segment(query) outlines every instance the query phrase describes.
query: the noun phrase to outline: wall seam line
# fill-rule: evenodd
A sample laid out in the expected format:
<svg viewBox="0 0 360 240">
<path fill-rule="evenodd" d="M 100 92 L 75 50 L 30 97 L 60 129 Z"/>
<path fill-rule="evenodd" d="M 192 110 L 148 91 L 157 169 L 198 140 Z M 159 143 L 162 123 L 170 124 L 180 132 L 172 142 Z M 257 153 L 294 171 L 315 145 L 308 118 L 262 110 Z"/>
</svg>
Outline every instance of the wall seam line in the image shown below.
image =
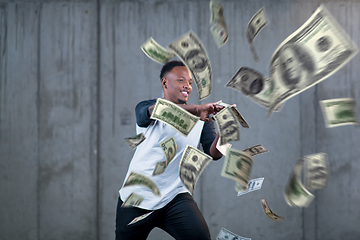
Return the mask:
<svg viewBox="0 0 360 240">
<path fill-rule="evenodd" d="M 40 150 L 41 145 L 40 142 L 40 121 L 41 123 L 40 117 L 41 99 L 40 95 L 41 85 L 40 81 L 41 79 L 41 17 L 42 3 L 40 2 L 38 6 L 38 46 L 37 53 L 38 57 L 37 68 L 37 91 L 36 96 L 37 118 L 37 142 L 38 140 L 37 149 L 37 163 L 38 167 L 37 168 L 37 193 L 37 227 L 36 232 L 37 230 L 37 239 L 41 240 L 40 232 L 41 228 L 40 223 L 41 216 L 40 207 L 40 193 L 41 177 Z"/>
<path fill-rule="evenodd" d="M 96 136 L 95 134 L 96 142 L 96 154 L 97 152 L 96 159 L 96 240 L 100 240 L 100 214 L 101 210 L 100 197 L 100 163 L 101 161 L 100 156 L 101 152 L 100 139 L 101 123 L 100 125 L 101 117 L 101 100 L 100 98 L 101 92 L 100 76 L 101 78 L 100 69 L 101 71 L 100 62 L 101 61 L 100 44 L 100 0 L 96 0 L 96 44 L 97 48 L 96 55 L 97 62 L 96 60 L 97 70 L 96 77 L 97 75 L 96 84 L 96 105 L 95 103 L 96 121 L 95 125 L 96 127 Z"/>
</svg>

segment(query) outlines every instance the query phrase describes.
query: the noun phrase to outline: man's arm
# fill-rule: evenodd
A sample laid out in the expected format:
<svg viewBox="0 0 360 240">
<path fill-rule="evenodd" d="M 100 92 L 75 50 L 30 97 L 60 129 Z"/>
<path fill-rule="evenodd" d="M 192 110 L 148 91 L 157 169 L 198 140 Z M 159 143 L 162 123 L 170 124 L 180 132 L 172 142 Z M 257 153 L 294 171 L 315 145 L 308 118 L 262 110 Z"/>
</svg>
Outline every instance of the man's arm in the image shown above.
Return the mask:
<svg viewBox="0 0 360 240">
<path fill-rule="evenodd" d="M 211 114 L 215 114 L 224 107 L 217 107 L 215 106 L 219 103 L 217 102 L 213 102 L 215 103 L 210 103 L 199 105 L 198 105 L 176 104 L 179 106 L 194 115 L 200 117 L 200 120 L 207 122 L 210 120 L 206 117 Z M 146 105 L 147 109 L 147 116 L 149 119 L 155 107 L 155 103 L 151 105 L 149 104 Z M 143 107 L 146 104 L 142 104 Z M 143 103 L 142 101 L 139 105 Z M 151 100 L 145 102 L 147 102 L 147 103 Z"/>
<path fill-rule="evenodd" d="M 219 103 L 217 102 L 213 102 L 215 103 L 209 103 L 198 105 L 192 105 L 178 104 L 178 106 L 180 106 L 186 110 L 187 111 L 196 116 L 200 117 L 200 120 L 207 122 L 210 120 L 206 117 L 209 116 L 211 114 L 215 114 L 223 108 L 224 107 L 217 107 L 215 106 Z"/>
<path fill-rule="evenodd" d="M 219 138 L 219 134 L 216 134 L 214 122 L 214 120 L 210 119 L 207 123 L 205 123 L 202 131 L 200 141 L 202 145 L 204 152 L 209 155 L 215 160 L 219 160 L 222 156 L 221 152 L 218 151 L 216 147 L 217 142 Z"/>
<path fill-rule="evenodd" d="M 153 100 L 148 100 L 140 102 L 135 108 L 136 120 L 137 125 L 140 127 L 148 127 L 153 120 L 151 118 L 150 120 L 149 110 L 152 106 L 152 110 L 153 109 L 155 105 L 156 99 L 151 99 Z"/>
<path fill-rule="evenodd" d="M 223 156 L 221 152 L 216 148 L 216 145 L 219 139 L 219 133 L 217 133 L 216 137 L 212 143 L 210 149 L 210 155 L 214 160 L 218 160 L 219 159 Z"/>
</svg>

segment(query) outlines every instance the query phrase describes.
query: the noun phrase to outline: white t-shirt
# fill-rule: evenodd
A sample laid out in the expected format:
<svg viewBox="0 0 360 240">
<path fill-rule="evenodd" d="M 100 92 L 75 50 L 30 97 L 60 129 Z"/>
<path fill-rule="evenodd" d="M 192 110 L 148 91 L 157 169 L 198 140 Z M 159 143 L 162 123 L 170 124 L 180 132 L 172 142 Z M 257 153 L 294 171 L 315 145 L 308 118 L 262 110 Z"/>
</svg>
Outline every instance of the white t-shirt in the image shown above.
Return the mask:
<svg viewBox="0 0 360 240">
<path fill-rule="evenodd" d="M 122 201 L 125 201 L 128 196 L 133 192 L 145 198 L 138 207 L 143 209 L 154 210 L 162 208 L 174 198 L 179 193 L 189 192 L 179 177 L 179 166 L 182 155 L 187 145 L 195 147 L 199 147 L 200 138 L 204 123 L 203 121 L 198 121 L 186 138 L 176 130 L 166 124 L 156 120 L 151 123 L 147 128 L 142 128 L 136 125 L 137 134 L 143 133 L 146 139 L 139 145 L 137 147 L 129 166 L 123 185 L 132 171 L 146 175 L 149 178 L 154 182 L 160 191 L 161 196 L 157 196 L 147 187 L 140 185 L 135 185 L 123 187 L 119 190 L 120 197 Z M 177 145 L 177 153 L 166 168 L 164 172 L 155 176 L 151 176 L 158 161 L 167 161 L 159 143 L 172 136 L 174 137 Z"/>
</svg>

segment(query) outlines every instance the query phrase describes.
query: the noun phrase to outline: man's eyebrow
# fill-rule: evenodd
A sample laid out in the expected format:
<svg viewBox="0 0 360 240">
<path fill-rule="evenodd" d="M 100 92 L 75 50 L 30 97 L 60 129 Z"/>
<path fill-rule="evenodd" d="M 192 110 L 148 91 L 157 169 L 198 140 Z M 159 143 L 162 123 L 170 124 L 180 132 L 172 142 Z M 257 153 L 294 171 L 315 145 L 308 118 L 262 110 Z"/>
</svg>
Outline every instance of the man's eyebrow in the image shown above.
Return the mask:
<svg viewBox="0 0 360 240">
<path fill-rule="evenodd" d="M 179 76 L 179 78 L 183 78 L 185 79 L 187 78 L 183 76 Z M 191 77 L 189 80 L 193 81 L 193 79 Z"/>
</svg>

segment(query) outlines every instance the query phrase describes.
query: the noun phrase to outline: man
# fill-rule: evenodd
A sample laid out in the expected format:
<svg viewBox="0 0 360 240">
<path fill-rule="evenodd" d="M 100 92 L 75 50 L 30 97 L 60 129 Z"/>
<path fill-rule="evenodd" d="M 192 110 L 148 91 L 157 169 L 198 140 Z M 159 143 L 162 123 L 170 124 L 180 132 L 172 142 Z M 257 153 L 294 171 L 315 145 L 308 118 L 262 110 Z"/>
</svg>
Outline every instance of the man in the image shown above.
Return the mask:
<svg viewBox="0 0 360 240">
<path fill-rule="evenodd" d="M 118 201 L 116 221 L 116 240 L 134 239 L 138 240 L 145 239 L 153 228 L 158 227 L 162 229 L 178 240 L 202 240 L 210 240 L 210 235 L 208 227 L 192 196 L 179 177 L 179 166 L 182 154 L 187 145 L 197 147 L 200 141 L 205 152 L 215 160 L 223 156 L 216 148 L 216 144 L 219 138 L 216 134 L 213 120 L 207 116 L 215 114 L 222 109 L 216 106 L 218 102 L 199 105 L 187 105 L 186 103 L 192 91 L 192 79 L 189 72 L 181 61 L 172 61 L 165 64 L 161 70 L 160 77 L 165 99 L 169 100 L 193 114 L 200 117 L 202 121 L 198 121 L 186 138 L 171 127 L 164 123 L 150 119 L 156 100 L 154 99 L 141 102 L 136 106 L 137 133 L 142 132 L 146 138 L 137 148 L 132 159 L 124 183 L 132 170 L 148 176 L 156 184 L 162 196 L 156 196 L 148 188 L 138 185 L 122 187 L 119 192 L 120 196 Z M 157 162 L 166 160 L 164 154 L 159 143 L 172 136 L 175 138 L 177 146 L 176 154 L 163 173 L 152 177 L 152 174 Z M 133 192 L 145 198 L 137 207 L 120 207 L 126 199 Z M 144 219 L 128 226 L 133 219 L 152 211 L 155 211 Z"/>
<path fill-rule="evenodd" d="M 298 44 L 293 43 L 291 44 L 287 44 L 282 47 L 279 51 L 279 55 L 280 65 L 279 64 L 281 75 L 281 79 L 287 88 L 292 89 L 300 89 L 306 86 L 310 82 L 309 78 L 313 78 L 314 68 L 314 63 L 312 58 L 308 52 L 303 48 L 305 47 Z"/>
</svg>

